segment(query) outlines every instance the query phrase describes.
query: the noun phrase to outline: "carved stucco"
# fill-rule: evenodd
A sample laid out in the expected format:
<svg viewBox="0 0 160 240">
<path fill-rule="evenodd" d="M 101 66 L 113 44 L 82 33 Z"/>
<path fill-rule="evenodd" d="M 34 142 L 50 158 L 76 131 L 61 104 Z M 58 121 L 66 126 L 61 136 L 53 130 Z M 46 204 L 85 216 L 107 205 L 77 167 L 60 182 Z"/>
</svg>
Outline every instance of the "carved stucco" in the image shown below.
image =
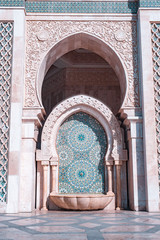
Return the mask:
<svg viewBox="0 0 160 240">
<path fill-rule="evenodd" d="M 139 89 L 138 70 L 137 57 L 136 26 L 136 22 L 133 21 L 129 22 L 115 22 L 107 21 L 109 22 L 99 21 L 72 21 L 27 21 L 26 60 L 26 68 L 25 91 L 25 107 L 37 107 L 40 105 L 37 98 L 36 91 L 36 81 L 38 70 L 42 60 L 50 49 L 56 44 L 63 39 L 68 36 L 81 32 L 87 33 L 100 39 L 104 42 L 109 45 L 117 52 L 125 66 L 127 70 L 128 80 L 128 91 L 124 106 L 130 107 L 135 106 L 139 106 Z"/>
<path fill-rule="evenodd" d="M 122 135 L 120 127 L 118 122 L 114 115 L 108 107 L 101 102 L 91 97 L 90 97 L 83 95 L 77 95 L 79 96 L 72 97 L 65 100 L 52 110 L 52 111 L 46 121 L 43 129 L 42 136 L 42 146 L 41 148 L 44 155 L 49 155 L 50 157 L 54 155 L 53 152 L 56 152 L 56 150 L 52 151 L 51 149 L 56 148 L 56 142 L 55 144 L 56 138 L 56 134 L 61 123 L 70 115 L 77 111 L 85 111 L 85 105 L 89 110 L 91 114 L 96 115 L 96 117 L 100 116 L 104 119 L 104 123 L 108 125 L 107 129 L 105 126 L 101 121 L 101 123 L 105 130 L 107 134 L 108 138 L 108 151 L 106 155 L 106 160 L 108 160 L 109 156 L 113 157 L 115 161 L 116 160 L 125 160 L 127 159 L 122 159 L 123 157 L 123 152 Z M 60 122 L 57 126 L 57 122 L 61 117 L 62 115 L 62 120 L 60 120 Z M 54 129 L 55 127 L 56 125 L 56 129 Z M 97 119 L 100 120 L 100 118 Z M 67 115 L 66 113 L 67 110 Z M 110 138 L 109 136 L 110 133 Z"/>
</svg>

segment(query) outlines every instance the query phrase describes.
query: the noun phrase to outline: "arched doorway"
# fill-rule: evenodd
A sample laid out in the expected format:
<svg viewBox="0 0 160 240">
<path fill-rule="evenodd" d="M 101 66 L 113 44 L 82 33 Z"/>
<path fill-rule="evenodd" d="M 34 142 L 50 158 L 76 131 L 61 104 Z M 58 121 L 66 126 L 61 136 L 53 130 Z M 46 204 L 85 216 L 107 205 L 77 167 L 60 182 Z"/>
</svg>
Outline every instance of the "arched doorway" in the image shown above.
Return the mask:
<svg viewBox="0 0 160 240">
<path fill-rule="evenodd" d="M 58 181 L 56 184 L 55 181 L 58 176 L 57 165 L 58 167 L 56 149 L 53 145 L 55 144 L 58 130 L 56 126 L 60 127 L 59 123 L 62 124 L 61 117 L 60 115 L 53 129 L 47 130 L 48 126 L 47 120 L 51 118 L 50 116 L 57 118 L 56 112 L 57 106 L 61 106 L 63 109 L 64 104 L 69 104 L 64 99 L 72 99 L 73 102 L 79 98 L 79 94 L 87 94 L 87 101 L 90 102 L 91 96 L 95 99 L 95 105 L 86 110 L 83 108 L 86 103 L 82 101 L 82 105 L 79 110 L 91 115 L 99 121 L 100 118 L 106 127 L 108 147 L 105 158 L 107 170 L 112 169 L 114 159 L 118 167 L 122 164 L 122 160 L 126 160 L 126 153 L 124 153 L 123 146 L 122 134 L 118 123 L 115 119 L 115 115 L 117 114 L 123 103 L 126 95 L 127 88 L 127 84 L 125 70 L 121 61 L 112 48 L 94 37 L 85 33 L 79 33 L 74 36 L 70 36 L 64 39 L 50 50 L 42 62 L 38 77 L 38 82 L 37 95 L 40 96 L 41 85 L 42 87 L 42 102 L 45 108 L 48 117 L 43 129 L 43 133 L 41 138 L 41 152 L 46 156 L 42 159 L 47 159 L 47 166 L 54 166 L 54 173 L 51 174 L 52 180 L 51 180 L 52 190 L 56 192 L 58 188 Z M 67 119 L 64 115 L 66 110 L 69 117 L 76 112 L 74 108 L 72 109 L 68 108 L 64 109 L 63 116 L 63 122 Z M 101 73 L 103 68 L 106 72 L 104 75 L 102 72 L 100 81 L 95 78 L 95 73 L 98 69 Z M 101 111 L 99 118 L 94 111 L 97 106 Z M 46 142 L 42 140 L 48 138 L 48 133 L 52 141 L 52 147 L 50 142 Z M 106 119 L 110 116 L 109 120 L 105 121 L 101 115 L 104 114 Z M 85 69 L 88 77 L 83 76 L 82 73 Z M 38 166 L 40 173 L 45 176 L 45 172 L 42 173 L 42 169 Z M 125 179 L 126 177 L 126 168 L 124 168 L 123 174 Z M 126 179 L 125 181 L 125 186 L 123 190 L 126 196 Z M 86 63 L 86 56 L 89 60 L 89 68 Z M 116 128 L 116 131 L 111 132 L 110 128 Z M 78 58 L 74 58 L 75 52 L 78 54 Z M 73 58 L 72 66 L 69 60 Z M 117 199 L 118 205 L 119 205 L 121 199 Z M 109 114 L 111 107 L 113 114 Z M 78 62 L 81 57 L 84 61 Z M 111 175 L 112 175 L 107 174 L 111 181 Z M 110 183 L 109 190 L 113 187 Z M 77 75 L 79 76 L 75 82 L 75 78 Z M 86 99 L 85 96 L 82 95 L 82 99 Z M 104 103 L 99 103 L 98 99 L 103 102 Z M 85 59 L 81 56 L 85 54 Z M 92 92 L 92 86 L 94 86 L 94 90 Z M 69 102 L 70 106 L 74 103 Z M 68 74 L 68 68 L 71 75 Z M 41 78 L 45 76 L 44 81 Z M 43 202 L 43 208 L 46 203 Z M 45 195 L 42 200 L 46 199 Z M 105 49 L 101 49 L 103 45 Z M 97 85 L 101 82 L 101 86 Z M 46 164 L 44 160 L 42 164 Z M 117 170 L 117 174 L 119 174 L 119 170 Z M 76 65 L 76 70 L 73 66 Z M 97 66 L 97 64 L 100 68 L 100 71 Z M 119 180 L 120 175 L 117 175 Z M 108 106 L 106 111 L 104 109 Z M 52 175 L 57 176 L 53 178 Z M 48 195 L 50 191 L 48 188 Z M 48 121 L 54 121 L 52 119 Z M 92 56 L 91 58 L 87 56 Z M 54 184 L 52 181 L 54 179 Z"/>
<path fill-rule="evenodd" d="M 41 179 L 37 185 L 39 189 L 38 192 L 43 188 L 43 196 L 41 195 L 43 202 L 43 208 L 46 209 L 46 201 L 51 192 L 51 200 L 53 195 L 59 193 L 58 185 L 59 179 L 58 180 L 59 157 L 56 144 L 57 138 L 57 134 L 62 125 L 75 114 L 81 112 L 87 114 L 84 116 L 92 116 L 93 120 L 95 118 L 96 123 L 98 122 L 104 127 L 100 129 L 106 133 L 106 139 L 107 145 L 104 164 L 105 172 L 107 172 L 107 187 L 105 187 L 107 190 L 107 198 L 111 198 L 109 202 L 114 202 L 114 197 L 113 188 L 116 195 L 116 205 L 119 210 L 121 203 L 121 189 L 120 185 L 121 179 L 121 166 L 125 165 L 124 161 L 126 161 L 126 152 L 123 148 L 122 134 L 120 128 L 119 124 L 113 113 L 110 110 L 110 109 L 101 102 L 91 97 L 83 95 L 78 95 L 65 100 L 55 107 L 49 115 L 45 123 L 42 133 L 42 143 L 41 148 L 37 155 L 37 159 L 40 171 Z M 113 174 L 113 166 L 116 172 L 115 184 L 113 184 L 112 178 Z M 110 209 L 115 209 L 115 205 L 112 203 Z M 123 189 L 126 193 L 126 186 L 124 183 Z M 49 209 L 53 209 L 51 205 L 48 205 Z M 62 153 L 63 157 L 67 156 L 66 155 Z M 50 171 L 51 168 L 51 175 L 48 175 Z M 71 131 L 71 136 L 73 133 L 75 131 Z M 98 182 L 103 185 L 102 181 Z M 82 138 L 85 136 L 81 136 L 77 135 Z M 94 151 L 94 157 L 96 156 Z M 126 177 L 124 172 L 124 178 Z M 48 183 L 48 178 L 50 180 Z M 90 149 L 94 150 L 94 148 Z M 74 162 L 76 162 L 76 158 Z M 41 183 L 43 186 L 42 188 Z"/>
<path fill-rule="evenodd" d="M 59 42 L 50 49 L 43 59 L 40 66 L 37 76 L 36 88 L 38 101 L 39 101 L 40 105 L 43 106 L 41 97 L 42 89 L 43 82 L 46 75 L 50 68 L 53 68 L 54 63 L 62 57 L 68 55 L 70 52 L 75 51 L 84 51 L 84 49 L 87 53 L 92 53 L 98 55 L 102 60 L 108 64 L 115 74 L 118 80 L 120 88 L 120 106 L 121 108 L 123 104 L 127 95 L 128 86 L 126 85 L 128 84 L 127 77 L 126 69 L 122 61 L 119 56 L 109 44 L 107 44 L 100 39 L 99 38 L 87 33 L 79 32 L 81 33 L 76 33 L 67 37 L 66 37 Z M 87 94 L 89 93 L 80 92 L 76 94 Z M 92 65 L 94 64 L 92 61 Z M 68 96 L 69 97 L 72 95 Z M 63 100 L 65 99 L 60 99 Z"/>
</svg>

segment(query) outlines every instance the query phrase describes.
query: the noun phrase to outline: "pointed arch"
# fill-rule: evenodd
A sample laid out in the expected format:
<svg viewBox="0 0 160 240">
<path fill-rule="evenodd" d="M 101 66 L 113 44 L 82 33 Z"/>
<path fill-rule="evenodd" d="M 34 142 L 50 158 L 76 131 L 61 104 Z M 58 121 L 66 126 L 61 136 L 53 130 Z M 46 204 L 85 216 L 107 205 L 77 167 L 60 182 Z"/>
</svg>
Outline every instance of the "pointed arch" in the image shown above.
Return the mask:
<svg viewBox="0 0 160 240">
<path fill-rule="evenodd" d="M 45 158 L 49 160 L 51 158 L 56 160 L 53 161 L 58 161 L 58 155 L 56 149 L 56 138 L 58 130 L 61 125 L 67 118 L 76 113 L 81 111 L 86 113 L 92 116 L 100 122 L 104 129 L 106 133 L 108 142 L 108 148 L 106 153 L 105 160 L 108 161 L 111 159 L 118 160 L 125 160 L 123 157 L 123 152 L 122 135 L 120 127 L 118 122 L 114 115 L 108 107 L 98 100 L 92 97 L 84 95 L 79 95 L 72 97 L 65 100 L 56 106 L 52 111 L 48 117 L 45 123 L 42 134 L 42 143 L 41 148 L 42 154 Z"/>
<path fill-rule="evenodd" d="M 112 67 L 116 74 L 118 78 L 120 83 L 121 93 L 121 106 L 122 106 L 125 99 L 128 87 L 127 86 L 127 75 L 125 67 L 120 57 L 115 51 L 113 48 L 97 37 L 94 36 L 90 34 L 83 32 L 79 32 L 81 33 L 76 33 L 67 37 L 66 37 L 54 45 L 48 52 L 43 59 L 40 66 L 38 73 L 36 85 L 37 92 L 37 96 L 42 107 L 41 96 L 41 91 L 42 85 L 45 75 L 49 69 L 52 64 L 59 58 L 65 54 L 71 51 L 79 48 L 83 48 L 87 50 L 91 51 L 97 54 L 107 61 L 111 67 Z"/>
</svg>

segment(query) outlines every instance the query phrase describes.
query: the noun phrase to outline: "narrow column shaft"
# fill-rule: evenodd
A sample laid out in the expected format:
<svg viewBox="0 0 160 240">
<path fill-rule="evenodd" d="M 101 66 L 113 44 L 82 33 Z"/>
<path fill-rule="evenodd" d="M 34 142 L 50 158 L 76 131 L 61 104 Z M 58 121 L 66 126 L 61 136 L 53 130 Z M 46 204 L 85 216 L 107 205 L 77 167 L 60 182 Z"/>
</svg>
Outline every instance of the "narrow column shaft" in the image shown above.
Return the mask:
<svg viewBox="0 0 160 240">
<path fill-rule="evenodd" d="M 56 193 L 56 174 L 57 166 L 55 165 L 51 165 L 52 173 L 52 193 Z"/>
<path fill-rule="evenodd" d="M 47 200 L 47 185 L 48 171 L 48 165 L 42 165 L 43 167 L 43 205 L 42 209 L 45 210 L 47 210 L 46 204 Z"/>
<path fill-rule="evenodd" d="M 107 165 L 107 169 L 108 181 L 108 190 L 107 194 L 112 195 L 113 195 L 112 186 L 112 181 L 113 167 L 112 165 Z"/>
<path fill-rule="evenodd" d="M 116 183 L 117 197 L 116 202 L 117 202 L 116 206 L 117 204 L 116 210 L 120 210 L 121 208 L 121 165 L 116 165 Z"/>
</svg>

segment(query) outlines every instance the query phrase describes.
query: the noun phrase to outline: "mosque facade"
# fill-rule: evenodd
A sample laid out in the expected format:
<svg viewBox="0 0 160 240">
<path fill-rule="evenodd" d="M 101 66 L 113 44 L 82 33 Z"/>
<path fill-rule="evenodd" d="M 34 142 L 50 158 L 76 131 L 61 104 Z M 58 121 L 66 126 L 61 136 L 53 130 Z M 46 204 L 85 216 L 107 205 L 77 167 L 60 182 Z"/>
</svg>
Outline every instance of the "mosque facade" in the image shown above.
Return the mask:
<svg viewBox="0 0 160 240">
<path fill-rule="evenodd" d="M 105 209 L 103 210 L 126 209 L 153 212 L 159 211 L 160 195 L 160 1 L 138 0 L 82 0 L 2 0 L 0 4 L 0 148 L 0 212 L 5 213 L 31 212 L 36 209 L 49 210 L 65 209 L 80 210 Z"/>
</svg>

